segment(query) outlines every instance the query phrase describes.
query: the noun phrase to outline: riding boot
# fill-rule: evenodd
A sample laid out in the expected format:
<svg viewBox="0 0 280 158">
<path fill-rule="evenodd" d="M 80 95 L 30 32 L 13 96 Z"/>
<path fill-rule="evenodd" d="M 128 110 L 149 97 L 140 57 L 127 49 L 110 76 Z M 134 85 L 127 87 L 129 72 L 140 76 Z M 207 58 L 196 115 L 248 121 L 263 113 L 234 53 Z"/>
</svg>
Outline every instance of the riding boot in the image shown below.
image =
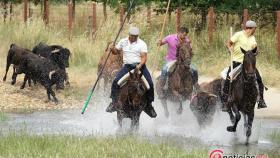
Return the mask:
<svg viewBox="0 0 280 158">
<path fill-rule="evenodd" d="M 229 96 L 229 90 L 230 80 L 228 79 L 226 79 L 223 85 L 222 90 L 222 95 L 221 99 L 222 103 L 222 111 L 224 112 L 228 112 L 229 110 L 228 100 Z"/>
<path fill-rule="evenodd" d="M 258 102 L 258 109 L 263 108 L 267 108 L 267 106 L 264 100 L 264 95 L 263 97 L 264 89 L 264 85 L 263 84 L 259 84 L 258 82 L 258 88 L 260 96 L 260 98 Z"/>
<path fill-rule="evenodd" d="M 117 93 L 118 95 L 118 89 L 116 89 L 111 92 L 111 96 L 110 96 L 112 99 L 112 101 L 106 109 L 106 112 L 110 112 L 110 113 L 114 112 L 118 110 L 117 107 L 118 109 L 118 101 L 117 97 L 118 99 Z"/>
<path fill-rule="evenodd" d="M 118 103 L 117 99 L 112 99 L 112 101 L 106 109 L 106 112 L 110 112 L 111 113 L 117 111 Z"/>
<path fill-rule="evenodd" d="M 154 109 L 154 107 L 153 107 L 151 102 L 149 102 L 144 109 L 144 112 L 152 118 L 154 118 L 158 115 L 157 114 Z"/>
</svg>

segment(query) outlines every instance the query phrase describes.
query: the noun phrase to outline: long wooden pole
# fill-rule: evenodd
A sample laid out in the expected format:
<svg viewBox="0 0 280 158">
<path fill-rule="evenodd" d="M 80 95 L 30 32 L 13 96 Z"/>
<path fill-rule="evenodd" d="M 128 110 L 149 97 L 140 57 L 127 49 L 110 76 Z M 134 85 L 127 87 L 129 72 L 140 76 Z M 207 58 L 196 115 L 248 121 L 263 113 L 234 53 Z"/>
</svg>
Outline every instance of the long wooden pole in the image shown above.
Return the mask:
<svg viewBox="0 0 280 158">
<path fill-rule="evenodd" d="M 162 39 L 163 33 L 165 26 L 166 21 L 168 12 L 169 10 L 171 0 L 168 1 L 168 2 L 166 11 L 163 23 L 159 37 L 160 41 Z M 156 67 L 153 71 L 153 72 L 157 69 L 158 65 L 158 58 L 153 59 L 155 60 L 156 66 L 155 64 Z M 157 46 L 156 57 L 159 52 L 160 50 L 160 44 Z"/>
</svg>

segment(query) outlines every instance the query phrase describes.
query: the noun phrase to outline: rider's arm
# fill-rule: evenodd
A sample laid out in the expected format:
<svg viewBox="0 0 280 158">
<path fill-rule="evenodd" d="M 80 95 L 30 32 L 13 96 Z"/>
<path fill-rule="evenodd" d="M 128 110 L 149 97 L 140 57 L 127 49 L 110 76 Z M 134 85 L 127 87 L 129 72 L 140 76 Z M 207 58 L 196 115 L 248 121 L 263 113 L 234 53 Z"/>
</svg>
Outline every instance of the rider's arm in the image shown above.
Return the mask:
<svg viewBox="0 0 280 158">
<path fill-rule="evenodd" d="M 233 51 L 233 47 L 234 43 L 236 43 L 239 39 L 241 32 L 239 32 L 235 33 L 226 43 L 226 46 L 230 52 Z"/>
<path fill-rule="evenodd" d="M 234 43 L 230 40 L 229 39 L 226 43 L 226 46 L 228 50 L 231 50 Z"/>
<path fill-rule="evenodd" d="M 146 63 L 147 59 L 147 54 L 148 53 L 144 52 L 140 54 L 141 60 L 140 64 L 139 64 L 138 68 L 140 68 Z"/>
<path fill-rule="evenodd" d="M 120 53 L 122 49 L 123 45 L 123 40 L 121 40 L 121 42 L 120 40 L 116 46 L 112 44 L 110 47 L 110 48 L 112 52 L 112 54 L 114 54 L 115 55 Z"/>
<path fill-rule="evenodd" d="M 146 43 L 143 43 L 142 47 L 141 45 L 141 51 L 140 56 L 141 60 L 139 64 L 136 66 L 140 69 L 145 63 L 146 65 L 147 58 L 147 54 L 148 52 Z"/>
<path fill-rule="evenodd" d="M 158 41 L 158 45 L 161 46 L 167 44 L 170 37 L 171 36 L 167 36 L 163 39 L 161 39 Z"/>
</svg>

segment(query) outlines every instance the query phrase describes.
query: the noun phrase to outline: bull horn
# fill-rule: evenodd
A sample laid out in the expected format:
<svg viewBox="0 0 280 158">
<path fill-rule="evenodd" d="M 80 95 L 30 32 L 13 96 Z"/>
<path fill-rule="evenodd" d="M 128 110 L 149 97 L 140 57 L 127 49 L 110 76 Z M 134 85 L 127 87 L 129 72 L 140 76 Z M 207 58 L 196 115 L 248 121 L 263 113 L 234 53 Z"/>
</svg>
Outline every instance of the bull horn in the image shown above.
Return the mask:
<svg viewBox="0 0 280 158">
<path fill-rule="evenodd" d="M 59 52 L 59 49 L 54 49 L 56 50 L 51 51 L 51 53 L 55 53 Z"/>
</svg>

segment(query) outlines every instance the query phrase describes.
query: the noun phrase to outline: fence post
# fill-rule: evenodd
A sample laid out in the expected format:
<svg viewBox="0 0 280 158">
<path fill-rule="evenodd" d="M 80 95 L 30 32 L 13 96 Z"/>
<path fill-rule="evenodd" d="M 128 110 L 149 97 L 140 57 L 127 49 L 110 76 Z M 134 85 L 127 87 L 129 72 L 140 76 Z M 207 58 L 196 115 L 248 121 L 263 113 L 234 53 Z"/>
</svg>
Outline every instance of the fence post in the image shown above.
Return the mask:
<svg viewBox="0 0 280 158">
<path fill-rule="evenodd" d="M 107 19 L 107 3 L 105 2 L 103 2 L 103 9 L 104 21 L 108 20 Z"/>
<path fill-rule="evenodd" d="M 277 34 L 277 47 L 278 57 L 280 60 L 280 10 L 278 11 L 277 12 L 277 24 L 276 28 Z"/>
<path fill-rule="evenodd" d="M 96 3 L 94 2 L 92 6 L 93 11 L 92 18 L 92 36 L 97 30 L 97 22 L 96 7 Z"/>
<path fill-rule="evenodd" d="M 120 24 L 121 26 L 124 19 L 124 8 L 122 4 L 120 4 Z"/>
<path fill-rule="evenodd" d="M 215 21 L 214 16 L 214 8 L 212 7 L 209 8 L 208 17 L 208 32 L 209 42 L 210 44 L 213 40 L 214 25 L 214 19 Z"/>
<path fill-rule="evenodd" d="M 176 31 L 178 31 L 180 27 L 181 23 L 181 7 L 178 7 L 176 13 Z"/>
<path fill-rule="evenodd" d="M 243 17 L 242 26 L 241 26 L 244 30 L 245 28 L 246 21 L 248 21 L 249 17 L 248 9 L 244 9 L 243 13 Z"/>
<path fill-rule="evenodd" d="M 49 9 L 48 0 L 44 0 L 44 14 L 43 19 L 46 25 L 50 24 L 49 23 Z"/>
<path fill-rule="evenodd" d="M 9 2 L 3 2 L 4 4 L 3 3 L 4 15 L 4 22 L 6 22 L 7 14 L 8 14 L 7 9 L 7 3 Z"/>
<path fill-rule="evenodd" d="M 13 11 L 13 4 L 14 3 L 10 2 L 10 21 L 12 21 Z"/>
<path fill-rule="evenodd" d="M 151 26 L 151 6 L 150 3 L 147 7 L 147 25 L 149 29 Z"/>
<path fill-rule="evenodd" d="M 68 4 L 68 24 L 69 38 L 70 42 L 72 39 L 72 35 L 73 21 L 73 5 L 71 1 L 69 1 Z"/>
<path fill-rule="evenodd" d="M 24 17 L 24 22 L 28 21 L 27 20 L 27 12 L 28 4 L 28 0 L 24 0 L 24 15 L 23 13 Z"/>
</svg>

